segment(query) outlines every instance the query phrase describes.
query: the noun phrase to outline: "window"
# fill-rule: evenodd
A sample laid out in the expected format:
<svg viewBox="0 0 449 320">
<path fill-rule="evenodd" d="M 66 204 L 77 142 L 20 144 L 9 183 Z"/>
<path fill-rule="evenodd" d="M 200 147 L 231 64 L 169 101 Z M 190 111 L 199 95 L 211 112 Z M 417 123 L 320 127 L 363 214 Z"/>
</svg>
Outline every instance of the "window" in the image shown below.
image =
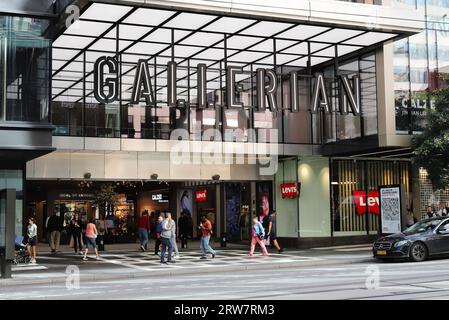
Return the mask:
<svg viewBox="0 0 449 320">
<path fill-rule="evenodd" d="M 49 21 L 35 18 L 1 16 L 0 21 L 0 65 L 1 75 L 0 79 L 1 89 L 0 94 L 1 98 L 0 119 L 4 121 L 19 121 L 48 122 L 49 108 L 50 65 L 49 54 L 50 42 L 48 38 Z"/>
</svg>

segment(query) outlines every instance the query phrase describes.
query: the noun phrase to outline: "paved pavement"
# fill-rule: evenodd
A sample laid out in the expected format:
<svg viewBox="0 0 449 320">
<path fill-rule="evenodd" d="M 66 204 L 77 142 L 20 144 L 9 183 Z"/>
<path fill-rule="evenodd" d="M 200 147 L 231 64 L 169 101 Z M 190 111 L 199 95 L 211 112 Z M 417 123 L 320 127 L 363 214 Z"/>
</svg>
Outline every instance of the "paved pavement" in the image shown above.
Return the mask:
<svg viewBox="0 0 449 320">
<path fill-rule="evenodd" d="M 201 261 L 198 250 L 188 249 L 181 250 L 181 257 L 177 259 L 175 264 L 161 265 L 157 256 L 139 251 L 136 244 L 107 246 L 107 252 L 102 252 L 100 260 L 96 260 L 91 255 L 89 261 L 82 261 L 82 257 L 73 253 L 70 248 L 64 247 L 62 253 L 55 255 L 48 254 L 48 247 L 39 246 L 38 265 L 21 265 L 13 267 L 13 279 L 0 280 L 0 287 L 33 284 L 45 284 L 50 285 L 58 283 L 65 283 L 67 276 L 75 272 L 80 275 L 80 281 L 88 281 L 112 279 L 132 279 L 138 277 L 151 277 L 158 276 L 162 271 L 167 276 L 174 276 L 190 274 L 260 270 L 321 265 L 340 263 L 350 263 L 364 261 L 373 259 L 369 256 L 369 249 L 368 245 L 316 249 L 299 251 L 295 250 L 287 250 L 281 254 L 273 253 L 267 258 L 258 253 L 253 257 L 248 257 L 248 248 L 244 245 L 230 245 L 226 248 L 217 247 L 217 257 Z M 192 243 L 190 248 L 196 247 L 196 243 Z M 341 250 L 350 250 L 349 252 Z"/>
<path fill-rule="evenodd" d="M 234 300 L 255 299 L 259 300 L 296 299 L 387 299 L 395 300 L 404 299 L 449 299 L 449 265 L 447 260 L 432 260 L 421 263 L 400 262 L 396 263 L 360 262 L 351 264 L 334 262 L 334 264 L 310 267 L 306 266 L 290 268 L 263 270 L 254 269 L 245 271 L 224 272 L 219 270 L 213 273 L 199 273 L 167 277 L 164 271 L 157 272 L 159 276 L 142 278 L 97 280 L 81 282 L 79 288 L 67 287 L 65 283 L 56 283 L 52 285 L 39 284 L 0 288 L 0 299 L 118 299 L 172 299 L 203 300 L 207 299 Z"/>
</svg>

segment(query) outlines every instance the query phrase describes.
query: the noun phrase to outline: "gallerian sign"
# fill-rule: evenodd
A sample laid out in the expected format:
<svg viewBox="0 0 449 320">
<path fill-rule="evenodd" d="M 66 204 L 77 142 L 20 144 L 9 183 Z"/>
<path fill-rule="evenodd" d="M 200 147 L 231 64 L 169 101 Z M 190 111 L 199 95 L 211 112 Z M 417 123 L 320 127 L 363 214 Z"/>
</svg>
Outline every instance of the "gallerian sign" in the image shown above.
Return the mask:
<svg viewBox="0 0 449 320">
<path fill-rule="evenodd" d="M 119 63 L 115 57 L 102 56 L 97 59 L 94 65 L 94 96 L 99 103 L 107 104 L 118 100 L 119 94 Z M 273 69 L 257 68 L 256 73 L 256 98 L 258 111 L 265 111 L 268 107 L 271 112 L 279 110 L 277 95 L 280 84 L 278 80 L 278 76 Z M 132 104 L 138 104 L 144 99 L 147 106 L 156 106 L 155 92 L 152 85 L 148 60 L 141 59 L 137 62 L 130 102 Z M 344 114 L 352 113 L 354 115 L 360 115 L 360 83 L 359 76 L 354 76 L 350 79 L 347 75 L 339 75 L 338 79 L 339 87 L 339 113 Z M 226 71 L 226 78 L 225 82 L 226 90 L 226 108 L 236 109 L 245 107 L 239 96 L 242 87 L 236 82 L 236 75 L 243 73 L 243 68 L 238 66 L 227 66 Z M 322 110 L 327 113 L 332 112 L 323 74 L 318 72 L 313 78 L 310 112 L 316 113 Z M 188 103 L 183 99 L 177 99 L 177 62 L 167 62 L 167 103 L 169 107 L 184 108 Z M 215 102 L 207 100 L 207 79 L 206 64 L 199 63 L 197 67 L 197 109 L 203 109 L 220 107 Z M 299 112 L 300 101 L 299 90 L 299 80 L 302 76 L 296 70 L 289 73 L 289 111 L 294 112 Z"/>
</svg>

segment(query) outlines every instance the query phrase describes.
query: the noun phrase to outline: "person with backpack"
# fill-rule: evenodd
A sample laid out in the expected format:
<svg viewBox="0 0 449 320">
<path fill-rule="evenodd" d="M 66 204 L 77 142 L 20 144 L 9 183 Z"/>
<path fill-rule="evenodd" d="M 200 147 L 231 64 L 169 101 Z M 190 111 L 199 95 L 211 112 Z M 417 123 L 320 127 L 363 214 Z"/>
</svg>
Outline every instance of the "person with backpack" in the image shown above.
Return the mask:
<svg viewBox="0 0 449 320">
<path fill-rule="evenodd" d="M 264 256 L 268 256 L 268 252 L 266 248 L 264 243 L 265 235 L 265 231 L 261 222 L 259 221 L 257 216 L 254 216 L 252 220 L 253 224 L 251 229 L 252 233 L 251 246 L 249 256 L 253 256 L 255 249 L 256 244 L 257 242 L 260 246 L 264 255 Z"/>
</svg>

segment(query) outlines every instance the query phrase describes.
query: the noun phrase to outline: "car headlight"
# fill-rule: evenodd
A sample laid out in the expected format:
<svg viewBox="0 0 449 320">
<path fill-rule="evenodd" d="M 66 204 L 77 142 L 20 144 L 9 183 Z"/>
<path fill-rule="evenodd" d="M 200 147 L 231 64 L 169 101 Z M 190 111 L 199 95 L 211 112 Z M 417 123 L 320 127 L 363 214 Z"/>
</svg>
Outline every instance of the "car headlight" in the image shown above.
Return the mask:
<svg viewBox="0 0 449 320">
<path fill-rule="evenodd" d="M 400 247 L 404 245 L 409 243 L 409 241 L 407 240 L 403 240 L 396 242 L 394 245 L 394 247 Z"/>
</svg>

